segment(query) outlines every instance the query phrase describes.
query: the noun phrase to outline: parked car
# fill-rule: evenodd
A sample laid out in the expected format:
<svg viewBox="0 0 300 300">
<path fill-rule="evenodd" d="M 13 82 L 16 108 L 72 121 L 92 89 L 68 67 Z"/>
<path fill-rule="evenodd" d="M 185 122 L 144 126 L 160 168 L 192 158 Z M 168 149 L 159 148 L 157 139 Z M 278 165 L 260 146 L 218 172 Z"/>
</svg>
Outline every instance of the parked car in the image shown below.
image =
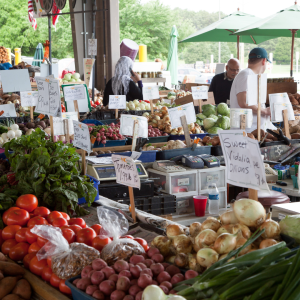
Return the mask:
<svg viewBox="0 0 300 300">
<path fill-rule="evenodd" d="M 196 70 L 191 68 L 187 68 L 185 69 L 178 69 L 178 82 L 181 83 L 182 83 L 185 76 L 188 75 L 194 75 L 195 77 L 195 83 L 205 84 L 209 84 L 210 83 L 213 76 L 208 76 L 204 74 L 203 74 Z"/>
</svg>

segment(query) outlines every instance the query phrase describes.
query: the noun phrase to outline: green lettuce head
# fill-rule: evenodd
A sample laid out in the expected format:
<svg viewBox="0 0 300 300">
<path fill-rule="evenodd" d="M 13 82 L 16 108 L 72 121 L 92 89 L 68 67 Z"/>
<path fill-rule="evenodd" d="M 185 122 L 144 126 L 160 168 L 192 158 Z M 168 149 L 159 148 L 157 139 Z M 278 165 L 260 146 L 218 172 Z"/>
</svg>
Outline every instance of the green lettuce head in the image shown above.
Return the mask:
<svg viewBox="0 0 300 300">
<path fill-rule="evenodd" d="M 217 110 L 215 106 L 210 104 L 206 104 L 202 106 L 202 111 L 205 116 L 208 117 L 211 115 L 217 115 Z"/>
<path fill-rule="evenodd" d="M 217 109 L 217 113 L 223 115 L 227 115 L 228 109 L 229 109 L 227 104 L 225 103 L 220 103 L 219 105 L 218 103 Z"/>
<path fill-rule="evenodd" d="M 215 124 L 215 120 L 211 118 L 207 118 L 203 120 L 203 125 L 205 130 L 207 130 L 214 126 Z"/>
<path fill-rule="evenodd" d="M 216 134 L 219 132 L 217 131 L 224 130 L 222 128 L 218 127 L 213 127 L 209 129 L 206 131 L 210 134 Z"/>
<path fill-rule="evenodd" d="M 280 221 L 279 226 L 280 224 L 280 232 L 291 237 L 294 238 L 297 243 L 300 243 L 300 229 L 299 231 L 300 225 L 300 216 L 299 214 L 297 215 L 286 215 L 286 217 Z"/>
</svg>

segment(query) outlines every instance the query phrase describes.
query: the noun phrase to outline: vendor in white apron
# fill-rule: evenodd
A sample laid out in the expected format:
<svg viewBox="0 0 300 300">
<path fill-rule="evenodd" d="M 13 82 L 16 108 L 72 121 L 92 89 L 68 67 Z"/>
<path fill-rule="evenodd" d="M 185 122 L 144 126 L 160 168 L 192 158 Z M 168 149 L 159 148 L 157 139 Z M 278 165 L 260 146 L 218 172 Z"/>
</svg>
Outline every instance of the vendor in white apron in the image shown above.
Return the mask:
<svg viewBox="0 0 300 300">
<path fill-rule="evenodd" d="M 248 88 L 247 87 L 247 81 L 248 75 L 258 74 L 262 74 L 265 72 L 267 65 L 268 58 L 267 51 L 263 48 L 254 48 L 249 52 L 248 68 L 244 69 L 238 74 L 234 80 L 231 88 L 230 97 L 230 108 L 239 108 L 252 109 L 253 115 L 253 123 L 251 129 L 246 129 L 247 132 L 251 132 L 257 128 L 257 115 L 258 105 L 248 106 L 246 101 Z M 267 128 L 274 129 L 274 127 L 270 121 L 270 114 L 271 116 L 270 108 L 266 108 L 265 104 L 261 104 L 261 127 L 265 132 Z"/>
</svg>

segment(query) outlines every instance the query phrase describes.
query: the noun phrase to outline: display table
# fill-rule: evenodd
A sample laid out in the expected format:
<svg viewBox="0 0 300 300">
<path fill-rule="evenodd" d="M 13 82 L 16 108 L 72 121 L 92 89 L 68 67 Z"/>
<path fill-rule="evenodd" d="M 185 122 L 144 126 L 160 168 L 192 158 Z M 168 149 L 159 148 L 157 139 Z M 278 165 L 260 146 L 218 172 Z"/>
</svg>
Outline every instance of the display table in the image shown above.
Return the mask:
<svg viewBox="0 0 300 300">
<path fill-rule="evenodd" d="M 272 210 L 272 217 L 275 217 L 279 219 L 279 220 L 283 219 L 286 215 L 295 215 L 300 214 L 300 202 L 292 202 L 294 203 L 280 204 L 273 205 L 271 206 Z"/>
<path fill-rule="evenodd" d="M 294 188 L 293 184 L 292 179 L 285 179 L 287 180 L 282 180 L 287 183 L 287 186 L 282 186 L 278 185 L 275 183 L 268 183 L 270 190 L 272 190 L 276 191 L 281 192 L 289 196 L 295 197 L 299 198 L 297 201 L 300 201 L 300 195 L 299 190 L 295 188 Z"/>
</svg>

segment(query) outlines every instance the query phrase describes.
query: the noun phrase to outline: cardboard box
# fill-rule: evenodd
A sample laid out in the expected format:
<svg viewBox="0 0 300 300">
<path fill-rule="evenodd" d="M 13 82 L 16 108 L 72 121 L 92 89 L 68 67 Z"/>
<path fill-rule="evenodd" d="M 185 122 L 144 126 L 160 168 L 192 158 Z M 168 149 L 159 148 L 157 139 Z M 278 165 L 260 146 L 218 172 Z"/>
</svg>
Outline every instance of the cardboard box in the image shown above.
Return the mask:
<svg viewBox="0 0 300 300">
<path fill-rule="evenodd" d="M 193 83 L 186 83 L 185 86 L 185 90 L 191 91 L 191 87 L 194 86 L 209 86 L 209 84 L 205 84 Z"/>
<path fill-rule="evenodd" d="M 175 100 L 176 105 L 180 105 L 187 104 L 191 102 L 193 102 L 193 98 L 192 95 L 187 95 L 187 96 L 179 98 Z"/>
</svg>

